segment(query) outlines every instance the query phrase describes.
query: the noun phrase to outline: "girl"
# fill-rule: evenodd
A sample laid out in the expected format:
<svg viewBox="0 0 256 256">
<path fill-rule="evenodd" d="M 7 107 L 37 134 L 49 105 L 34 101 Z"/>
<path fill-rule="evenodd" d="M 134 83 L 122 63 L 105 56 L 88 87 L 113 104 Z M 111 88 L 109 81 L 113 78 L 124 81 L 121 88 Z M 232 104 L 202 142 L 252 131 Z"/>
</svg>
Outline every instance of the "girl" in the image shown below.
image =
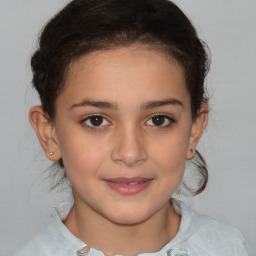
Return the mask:
<svg viewBox="0 0 256 256">
<path fill-rule="evenodd" d="M 57 209 L 41 231 L 18 255 L 22 256 L 107 255 L 181 255 L 185 256 L 206 255 L 247 255 L 243 243 L 243 238 L 237 230 L 219 223 L 209 217 L 199 215 L 177 200 L 171 199 L 181 183 L 187 161 L 193 161 L 198 171 L 198 188 L 194 189 L 185 184 L 192 194 L 197 194 L 203 191 L 207 182 L 207 169 L 204 159 L 195 148 L 207 124 L 208 107 L 204 86 L 204 81 L 208 68 L 208 60 L 204 44 L 198 37 L 195 30 L 188 19 L 177 6 L 166 0 L 74 0 L 55 16 L 44 29 L 40 38 L 39 48 L 32 57 L 33 84 L 40 96 L 41 106 L 32 107 L 30 111 L 30 121 L 35 131 L 48 159 L 59 164 L 64 171 L 72 187 L 74 201 Z"/>
</svg>

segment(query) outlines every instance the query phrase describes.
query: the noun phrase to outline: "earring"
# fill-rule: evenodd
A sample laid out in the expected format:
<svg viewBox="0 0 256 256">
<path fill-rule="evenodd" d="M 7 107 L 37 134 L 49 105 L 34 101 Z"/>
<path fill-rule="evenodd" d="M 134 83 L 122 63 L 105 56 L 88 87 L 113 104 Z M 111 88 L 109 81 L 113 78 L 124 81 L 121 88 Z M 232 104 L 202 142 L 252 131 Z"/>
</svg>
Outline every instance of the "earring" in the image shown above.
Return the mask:
<svg viewBox="0 0 256 256">
<path fill-rule="evenodd" d="M 54 153 L 55 152 L 50 152 L 48 153 L 52 156 Z"/>
</svg>

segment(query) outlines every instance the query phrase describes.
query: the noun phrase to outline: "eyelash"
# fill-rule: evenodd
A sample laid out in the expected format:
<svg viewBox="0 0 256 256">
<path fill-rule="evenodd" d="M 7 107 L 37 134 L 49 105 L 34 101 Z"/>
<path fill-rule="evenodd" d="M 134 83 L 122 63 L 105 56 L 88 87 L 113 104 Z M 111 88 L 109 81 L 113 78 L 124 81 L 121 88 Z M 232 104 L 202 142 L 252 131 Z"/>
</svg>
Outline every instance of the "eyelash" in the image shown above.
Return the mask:
<svg viewBox="0 0 256 256">
<path fill-rule="evenodd" d="M 91 119 L 94 117 L 102 118 L 103 119 L 103 123 L 107 121 L 109 124 L 110 122 L 102 115 L 98 114 L 94 114 L 88 116 L 79 122 L 87 128 L 91 130 L 97 130 L 102 129 L 106 126 L 108 126 L 108 124 L 103 125 L 101 124 L 98 126 L 92 124 Z M 153 115 L 146 121 L 146 123 L 150 121 L 150 119 L 152 124 L 152 117 L 153 118 L 158 117 L 162 117 L 165 119 L 164 122 L 168 121 L 168 124 L 163 125 L 165 126 L 159 125 L 159 126 L 157 125 L 151 124 L 147 126 L 152 126 L 155 128 L 160 128 L 164 129 L 165 128 L 169 128 L 172 124 L 176 122 L 176 120 L 172 117 L 168 115 L 160 113 L 158 113 Z M 86 124 L 86 120 L 87 121 L 90 120 L 91 125 Z"/>
<path fill-rule="evenodd" d="M 92 114 L 94 115 L 90 115 L 85 118 L 79 122 L 86 127 L 86 128 L 94 131 L 100 129 L 101 129 L 105 126 L 107 125 L 101 125 L 100 123 L 100 126 L 94 126 L 91 122 L 92 125 L 90 125 L 86 124 L 86 121 L 90 120 L 90 123 L 92 118 L 95 117 L 103 118 L 103 122 L 108 121 L 106 122 L 110 123 L 103 115 L 97 114 Z"/>
<path fill-rule="evenodd" d="M 164 121 L 165 123 L 167 119 L 168 122 L 169 123 L 162 126 L 162 125 L 157 126 L 159 125 L 149 125 L 152 126 L 155 128 L 160 128 L 164 129 L 165 128 L 170 128 L 168 127 L 173 126 L 171 125 L 177 121 L 172 117 L 168 115 L 162 113 L 158 113 L 153 115 L 147 120 L 147 123 L 150 119 L 152 123 L 152 118 L 157 117 L 162 117 L 166 120 Z"/>
</svg>

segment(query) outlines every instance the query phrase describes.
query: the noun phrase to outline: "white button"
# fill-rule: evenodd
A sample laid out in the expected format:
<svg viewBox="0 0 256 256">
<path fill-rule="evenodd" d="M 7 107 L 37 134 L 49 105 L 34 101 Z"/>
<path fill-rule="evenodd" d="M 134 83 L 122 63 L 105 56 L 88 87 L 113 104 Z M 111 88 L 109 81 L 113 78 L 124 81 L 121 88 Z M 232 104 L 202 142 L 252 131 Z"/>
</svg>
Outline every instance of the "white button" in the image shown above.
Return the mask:
<svg viewBox="0 0 256 256">
<path fill-rule="evenodd" d="M 77 256 L 83 256 L 88 255 L 88 254 L 90 250 L 91 249 L 87 246 L 84 247 L 80 249 L 76 252 Z"/>
<path fill-rule="evenodd" d="M 171 249 L 167 251 L 167 255 L 170 256 L 189 256 L 188 252 L 187 250 L 183 248 L 178 248 L 180 249 Z"/>
</svg>

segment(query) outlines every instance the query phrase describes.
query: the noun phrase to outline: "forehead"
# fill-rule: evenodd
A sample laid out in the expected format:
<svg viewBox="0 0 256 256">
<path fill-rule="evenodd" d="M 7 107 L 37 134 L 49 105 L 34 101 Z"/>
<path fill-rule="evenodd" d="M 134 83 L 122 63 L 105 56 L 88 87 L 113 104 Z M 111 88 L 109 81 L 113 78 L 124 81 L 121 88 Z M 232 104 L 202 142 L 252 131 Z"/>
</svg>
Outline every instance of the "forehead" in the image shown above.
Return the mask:
<svg viewBox="0 0 256 256">
<path fill-rule="evenodd" d="M 60 97 L 65 97 L 67 101 L 74 101 L 84 97 L 98 97 L 99 100 L 106 100 L 105 98 L 115 101 L 119 100 L 119 96 L 126 97 L 130 96 L 134 100 L 152 100 L 149 98 L 183 97 L 188 96 L 188 92 L 186 88 L 184 75 L 182 67 L 173 59 L 160 51 L 150 49 L 146 47 L 138 46 L 130 46 L 116 49 L 97 51 L 83 57 L 71 64 L 68 70 L 65 83 L 65 88 Z"/>
</svg>

